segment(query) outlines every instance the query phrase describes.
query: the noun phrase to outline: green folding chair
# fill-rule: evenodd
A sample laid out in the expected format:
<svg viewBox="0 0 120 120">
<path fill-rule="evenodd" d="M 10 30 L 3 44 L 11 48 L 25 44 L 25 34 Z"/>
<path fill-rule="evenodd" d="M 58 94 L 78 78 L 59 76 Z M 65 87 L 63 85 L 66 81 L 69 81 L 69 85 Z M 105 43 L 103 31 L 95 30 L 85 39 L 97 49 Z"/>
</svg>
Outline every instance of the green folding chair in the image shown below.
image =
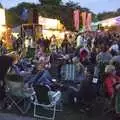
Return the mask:
<svg viewBox="0 0 120 120">
<path fill-rule="evenodd" d="M 7 75 L 6 80 L 6 101 L 11 103 L 8 105 L 9 110 L 10 109 L 14 106 L 23 114 L 27 113 L 31 106 L 31 100 L 34 94 L 33 90 L 31 89 L 25 89 L 24 85 L 24 81 L 22 77 L 18 75 L 12 74 L 11 75 Z"/>
</svg>

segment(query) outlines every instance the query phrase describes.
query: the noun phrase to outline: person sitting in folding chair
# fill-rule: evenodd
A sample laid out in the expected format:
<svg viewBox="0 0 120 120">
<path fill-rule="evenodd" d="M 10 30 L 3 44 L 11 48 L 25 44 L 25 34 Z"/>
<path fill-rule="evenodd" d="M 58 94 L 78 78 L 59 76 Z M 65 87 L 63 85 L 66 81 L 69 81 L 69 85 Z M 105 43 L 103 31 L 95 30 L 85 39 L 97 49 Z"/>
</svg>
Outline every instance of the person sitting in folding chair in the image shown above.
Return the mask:
<svg viewBox="0 0 120 120">
<path fill-rule="evenodd" d="M 43 68 L 45 67 L 40 64 L 38 63 L 36 64 L 37 68 L 37 72 L 35 76 L 30 80 L 29 79 L 26 83 L 29 85 L 35 85 L 33 86 L 38 85 L 40 85 L 47 86 L 51 92 L 49 92 L 51 97 L 54 93 L 55 93 L 57 92 L 52 90 L 54 89 L 51 89 L 55 86 L 54 85 L 58 86 L 57 85 L 55 82 L 57 82 L 53 80 L 55 79 L 52 79 L 52 77 L 49 72 L 49 71 Z"/>
<path fill-rule="evenodd" d="M 94 99 L 95 101 L 96 95 L 96 90 L 94 88 L 93 84 L 88 80 L 85 80 L 81 81 L 81 83 L 73 86 L 73 85 L 68 87 L 68 88 L 65 94 L 65 103 L 66 101 L 68 105 L 69 104 L 72 108 L 79 109 L 83 108 L 83 110 L 87 108 L 85 107 L 90 107 L 92 102 L 93 102 Z M 66 100 L 67 98 L 67 102 Z"/>
<path fill-rule="evenodd" d="M 31 100 L 33 99 L 34 91 L 31 87 L 31 90 L 30 88 L 26 88 L 24 85 L 24 80 L 22 76 L 15 74 L 10 74 L 12 73 L 8 74 L 7 75 L 5 80 L 6 82 L 6 96 L 5 101 L 8 106 L 7 105 L 7 109 L 12 110 L 10 109 L 14 107 L 13 106 L 15 107 L 23 114 L 27 113 L 31 106 Z"/>
<path fill-rule="evenodd" d="M 33 77 L 29 80 L 26 81 L 26 83 L 31 84 L 37 84 L 44 83 L 50 85 L 52 84 L 52 78 L 48 70 L 46 69 L 44 69 L 44 65 L 43 65 L 38 62 L 39 63 L 36 63 L 35 67 L 36 65 L 36 70 L 34 71 L 35 73 L 34 77 Z"/>
<path fill-rule="evenodd" d="M 14 54 L 8 54 L 10 55 L 6 55 L 0 56 L 0 103 L 1 103 L 0 107 L 2 108 L 4 106 L 3 101 L 4 103 L 5 93 L 5 80 L 4 80 L 8 70 L 12 65 L 13 64 L 15 64 L 17 62 L 18 58 L 18 56 Z"/>
<path fill-rule="evenodd" d="M 41 85 L 35 85 L 33 86 L 35 91 L 35 95 L 34 106 L 34 117 L 44 119 L 53 120 L 55 119 L 55 115 L 57 110 L 56 107 L 59 102 L 61 97 L 61 93 L 60 91 L 54 92 L 53 92 L 49 89 L 50 88 L 44 85 L 40 84 Z M 37 110 L 38 112 L 37 107 L 41 107 L 42 109 L 46 111 L 47 114 L 45 115 L 46 114 L 42 112 L 41 114 L 37 112 Z M 49 113 L 51 110 L 52 112 L 52 113 L 50 116 Z"/>
<path fill-rule="evenodd" d="M 39 104 L 41 103 L 41 104 L 46 104 L 50 104 L 50 107 L 47 108 L 55 107 L 55 106 L 53 105 L 59 104 L 60 101 L 59 101 L 61 97 L 61 93 L 60 91 L 56 89 L 55 91 L 53 88 L 53 87 L 55 83 L 56 82 L 52 80 L 55 80 L 53 79 L 52 78 L 48 71 L 44 69 L 41 68 L 43 67 L 39 64 L 38 63 L 37 68 L 38 71 L 34 78 L 30 81 L 28 83 L 33 85 L 34 88 L 37 95 L 38 91 L 36 90 L 40 89 L 40 91 L 42 86 L 42 88 L 46 88 L 45 89 L 42 89 L 42 96 L 40 93 L 40 95 L 38 95 L 43 97 L 41 98 L 42 97 L 38 98 L 40 100 Z M 44 94 L 45 96 L 47 95 L 49 98 L 49 100 L 46 100 L 46 97 L 44 100 L 44 96 L 43 98 Z M 36 110 L 36 106 L 34 109 L 34 116 L 37 117 L 35 112 Z M 39 107 L 38 103 L 36 103 L 38 104 L 34 103 L 35 107 L 37 104 Z M 46 93 L 46 89 L 47 89 L 47 94 L 44 93 Z M 50 101 L 48 102 L 46 103 L 46 101 Z M 54 110 L 54 113 L 55 111 L 56 107 Z M 55 117 L 53 114 L 53 118 Z M 41 99 L 42 101 L 42 103 L 41 102 Z M 41 93 L 41 91 L 39 92 Z M 42 118 L 44 118 L 43 116 Z M 36 89 L 37 88 L 39 89 Z"/>
<path fill-rule="evenodd" d="M 26 77 L 27 74 L 27 76 L 31 74 L 34 69 L 34 65 L 33 65 L 26 59 L 20 59 L 22 60 L 17 62 L 19 63 L 12 65 L 12 66 L 9 72 L 14 73 L 18 75 L 20 75 L 24 77 Z"/>
<path fill-rule="evenodd" d="M 79 82 L 86 79 L 85 72 L 85 68 L 80 62 L 78 57 L 75 57 L 71 60 L 73 60 L 73 62 L 75 65 L 77 69 L 76 74 L 76 82 Z"/>
</svg>

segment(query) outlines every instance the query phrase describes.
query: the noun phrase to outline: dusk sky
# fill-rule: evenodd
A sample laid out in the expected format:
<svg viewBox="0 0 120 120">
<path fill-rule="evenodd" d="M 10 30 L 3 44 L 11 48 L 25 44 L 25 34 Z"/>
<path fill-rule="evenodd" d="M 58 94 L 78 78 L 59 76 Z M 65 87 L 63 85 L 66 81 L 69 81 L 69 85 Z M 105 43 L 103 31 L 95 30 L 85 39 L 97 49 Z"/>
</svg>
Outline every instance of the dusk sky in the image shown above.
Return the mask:
<svg viewBox="0 0 120 120">
<path fill-rule="evenodd" d="M 89 8 L 90 10 L 96 13 L 102 12 L 105 11 L 109 11 L 118 10 L 116 9 L 120 8 L 120 0 L 70 0 L 76 2 L 80 4 L 80 6 Z M 38 3 L 38 0 L 0 0 L 0 1 L 5 8 L 9 8 L 14 6 L 21 2 L 31 2 Z M 63 2 L 70 1 L 68 0 L 63 0 Z"/>
</svg>

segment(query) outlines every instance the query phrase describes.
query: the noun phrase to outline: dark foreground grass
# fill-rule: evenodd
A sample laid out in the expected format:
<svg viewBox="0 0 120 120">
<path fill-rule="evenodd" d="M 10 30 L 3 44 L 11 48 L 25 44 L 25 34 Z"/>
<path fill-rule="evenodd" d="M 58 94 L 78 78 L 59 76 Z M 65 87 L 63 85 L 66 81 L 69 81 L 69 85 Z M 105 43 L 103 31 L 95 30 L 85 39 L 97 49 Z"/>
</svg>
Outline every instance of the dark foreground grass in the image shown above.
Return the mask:
<svg viewBox="0 0 120 120">
<path fill-rule="evenodd" d="M 100 102 L 98 103 L 96 103 L 92 108 L 87 111 L 81 111 L 80 109 L 76 109 L 72 107 L 72 108 L 69 106 L 65 106 L 62 112 L 57 112 L 56 117 L 56 119 L 54 120 L 117 120 L 114 116 L 113 118 L 113 112 L 108 113 L 104 113 L 103 111 L 104 105 L 104 103 Z M 14 107 L 10 110 L 6 110 L 6 109 L 1 111 L 0 114 L 4 114 L 4 113 L 13 115 L 14 117 L 14 115 L 18 116 L 18 118 L 21 116 L 24 118 L 26 118 L 25 120 L 28 120 L 28 118 L 25 117 L 27 117 L 31 118 L 31 120 L 34 118 L 33 115 L 33 105 L 32 105 L 30 110 L 29 110 L 27 114 L 23 115 Z M 12 118 L 12 117 L 10 118 L 4 120 L 14 120 Z M 3 120 L 1 117 L 0 116 L 0 120 Z M 23 120 L 22 118 L 20 119 L 17 120 Z M 119 120 L 120 120 L 119 118 L 118 120 Z"/>
</svg>

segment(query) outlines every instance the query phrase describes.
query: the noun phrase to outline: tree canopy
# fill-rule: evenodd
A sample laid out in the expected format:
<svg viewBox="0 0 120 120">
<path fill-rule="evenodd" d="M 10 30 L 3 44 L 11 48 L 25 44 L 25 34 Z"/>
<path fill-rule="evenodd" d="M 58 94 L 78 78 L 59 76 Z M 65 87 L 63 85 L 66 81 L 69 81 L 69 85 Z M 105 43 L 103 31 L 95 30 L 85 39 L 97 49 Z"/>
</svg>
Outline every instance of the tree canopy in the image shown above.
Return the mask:
<svg viewBox="0 0 120 120">
<path fill-rule="evenodd" d="M 0 8 L 3 8 L 2 4 L 0 2 Z"/>
<path fill-rule="evenodd" d="M 39 0 L 42 6 L 43 5 L 61 5 L 59 4 L 63 1 L 61 0 Z"/>
<path fill-rule="evenodd" d="M 115 11 L 107 12 L 100 13 L 97 15 L 99 20 L 102 20 L 115 17 L 120 16 L 120 7 L 119 9 Z"/>
<path fill-rule="evenodd" d="M 37 4 L 27 3 L 24 2 L 19 4 L 15 7 L 9 8 L 11 9 L 6 10 L 6 16 L 7 24 L 10 25 L 15 26 L 13 25 L 18 25 L 26 22 L 22 20 L 20 16 L 21 16 L 21 12 L 22 13 L 24 8 L 29 9 L 31 12 L 33 9 L 37 9 L 37 10 L 39 14 L 40 15 L 44 17 L 56 19 L 59 19 L 65 26 L 68 30 L 74 30 L 73 23 L 73 12 L 75 9 L 79 9 L 81 11 L 86 11 L 91 12 L 88 8 L 82 8 L 79 4 L 72 1 L 67 2 L 65 5 L 59 4 L 63 1 L 61 0 L 39 0 L 41 4 Z M 112 12 L 107 12 L 101 13 L 97 15 L 93 13 L 92 13 L 93 15 L 93 20 L 94 22 L 109 18 L 119 16 L 120 14 L 120 9 L 116 10 L 118 11 Z"/>
<path fill-rule="evenodd" d="M 21 20 L 20 17 L 21 13 L 23 10 L 23 8 L 26 8 L 30 10 L 34 9 L 34 8 L 38 10 L 39 15 L 42 15 L 40 16 L 51 18 L 58 19 L 64 24 L 66 28 L 72 30 L 73 28 L 73 8 L 68 7 L 70 6 L 58 5 L 60 6 L 54 5 L 50 5 L 46 4 L 42 5 L 39 4 L 35 5 L 28 3 L 23 3 L 19 4 L 15 7 L 8 9 L 7 12 L 6 17 L 7 15 L 6 19 L 7 17 L 6 21 L 7 19 L 7 24 L 14 25 L 20 24 L 25 22 Z M 13 18 L 15 19 L 12 19 Z"/>
<path fill-rule="evenodd" d="M 74 8 L 74 9 L 77 8 L 82 8 L 78 5 L 79 4 L 72 1 L 68 1 L 66 4 L 67 7 Z"/>
</svg>

